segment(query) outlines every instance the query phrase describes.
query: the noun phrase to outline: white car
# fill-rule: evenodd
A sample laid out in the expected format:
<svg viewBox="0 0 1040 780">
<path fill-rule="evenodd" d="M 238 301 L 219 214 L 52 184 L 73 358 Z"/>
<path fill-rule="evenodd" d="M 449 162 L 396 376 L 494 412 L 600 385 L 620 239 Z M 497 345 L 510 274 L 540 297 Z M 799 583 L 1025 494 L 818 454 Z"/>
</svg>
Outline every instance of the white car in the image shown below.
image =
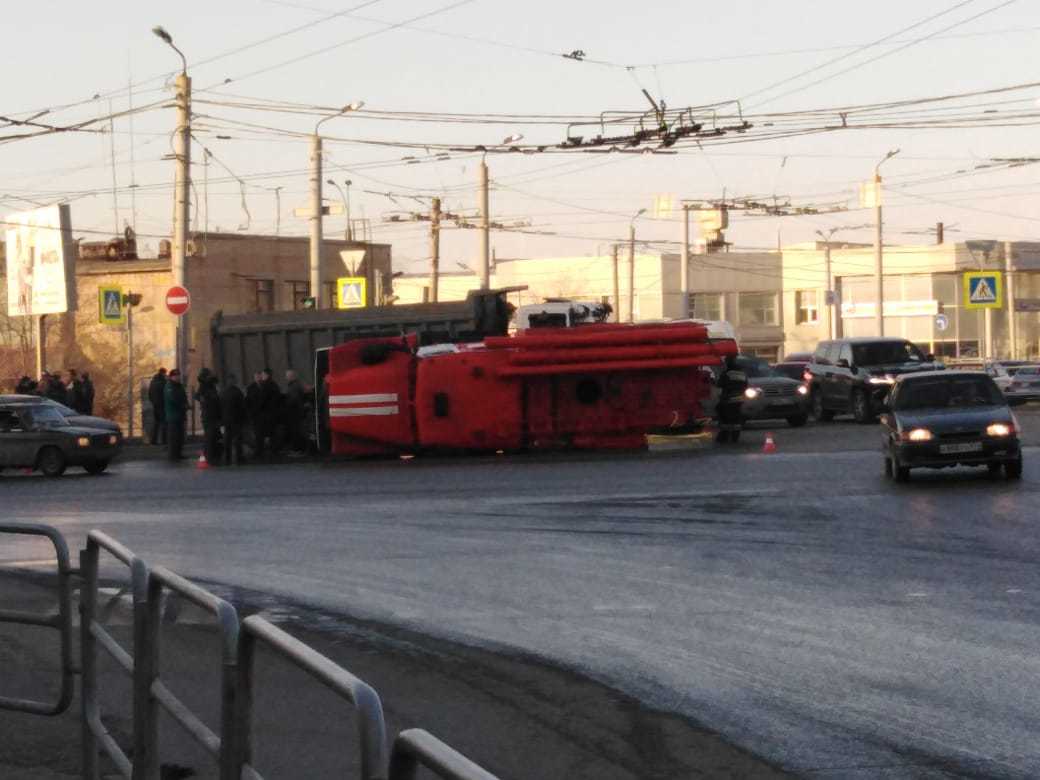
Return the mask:
<svg viewBox="0 0 1040 780">
<path fill-rule="evenodd" d="M 1012 377 L 1001 363 L 994 361 L 987 361 L 984 366 L 984 370 L 1002 392 L 1006 393 L 1012 382 Z"/>
</svg>

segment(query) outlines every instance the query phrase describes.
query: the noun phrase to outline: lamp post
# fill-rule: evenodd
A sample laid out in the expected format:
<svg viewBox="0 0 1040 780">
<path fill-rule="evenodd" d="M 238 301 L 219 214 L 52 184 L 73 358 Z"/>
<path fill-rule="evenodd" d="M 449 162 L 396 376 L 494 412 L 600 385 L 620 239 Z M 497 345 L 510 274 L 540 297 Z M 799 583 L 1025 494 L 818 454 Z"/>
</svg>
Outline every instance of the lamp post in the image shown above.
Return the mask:
<svg viewBox="0 0 1040 780">
<path fill-rule="evenodd" d="M 883 224 L 882 220 L 881 185 L 882 180 L 879 172 L 882 164 L 899 154 L 901 150 L 897 148 L 888 152 L 885 157 L 878 162 L 874 171 L 874 197 L 876 234 L 875 239 L 875 274 L 876 300 L 875 327 L 878 336 L 884 336 L 884 317 L 883 313 L 884 301 L 883 258 Z"/>
<path fill-rule="evenodd" d="M 190 168 L 191 150 L 190 145 L 191 123 L 191 80 L 187 73 L 187 63 L 184 54 L 173 42 L 172 36 L 161 26 L 155 26 L 152 32 L 178 54 L 182 63 L 182 70 L 175 80 L 177 116 L 177 125 L 174 137 L 175 179 L 173 227 L 173 243 L 171 253 L 172 284 L 189 290 L 186 263 L 186 249 L 190 202 L 189 198 L 191 186 Z M 175 350 L 176 354 L 175 365 L 185 372 L 189 370 L 188 362 L 190 351 L 189 315 L 185 313 L 178 318 Z"/>
<path fill-rule="evenodd" d="M 828 338 L 835 339 L 835 315 L 834 308 L 836 304 L 835 295 L 833 288 L 831 252 L 831 241 L 834 234 L 843 228 L 836 227 L 829 230 L 826 235 L 818 229 L 816 233 L 825 242 L 825 306 L 827 313 L 826 333 Z"/>
<path fill-rule="evenodd" d="M 480 265 L 480 289 L 485 290 L 489 289 L 490 283 L 490 224 L 489 201 L 489 176 L 485 150 L 478 169 L 479 181 L 479 205 L 481 214 L 480 231 L 481 238 Z M 504 138 L 501 145 L 506 146 L 513 146 L 523 139 L 523 135 L 515 133 Z"/>
<path fill-rule="evenodd" d="M 322 178 L 322 139 L 320 135 L 320 128 L 323 123 L 352 111 L 356 111 L 363 107 L 364 101 L 356 101 L 343 107 L 338 111 L 318 120 L 311 138 L 310 153 L 310 201 L 309 217 L 311 222 L 310 230 L 309 282 L 311 297 L 315 300 L 315 308 L 324 308 L 327 302 L 322 283 L 323 269 L 323 255 L 322 251 L 323 231 Z"/>
<path fill-rule="evenodd" d="M 642 208 L 630 219 L 629 242 L 629 310 L 628 322 L 633 323 L 635 314 L 635 257 L 635 222 L 640 216 L 646 212 L 646 208 Z"/>
</svg>

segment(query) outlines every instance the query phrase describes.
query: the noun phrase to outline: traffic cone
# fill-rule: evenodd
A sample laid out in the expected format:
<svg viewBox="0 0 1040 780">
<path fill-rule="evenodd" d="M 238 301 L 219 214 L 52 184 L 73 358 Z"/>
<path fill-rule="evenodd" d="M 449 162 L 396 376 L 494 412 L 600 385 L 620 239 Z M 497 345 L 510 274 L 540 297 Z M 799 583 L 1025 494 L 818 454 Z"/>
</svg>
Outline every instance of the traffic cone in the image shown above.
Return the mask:
<svg viewBox="0 0 1040 780">
<path fill-rule="evenodd" d="M 762 452 L 765 454 L 772 454 L 777 451 L 772 432 L 767 432 L 765 436 L 765 440 Z"/>
<path fill-rule="evenodd" d="M 202 452 L 199 459 L 197 463 L 197 469 L 202 470 L 209 469 L 210 465 L 207 460 L 204 452 Z"/>
</svg>

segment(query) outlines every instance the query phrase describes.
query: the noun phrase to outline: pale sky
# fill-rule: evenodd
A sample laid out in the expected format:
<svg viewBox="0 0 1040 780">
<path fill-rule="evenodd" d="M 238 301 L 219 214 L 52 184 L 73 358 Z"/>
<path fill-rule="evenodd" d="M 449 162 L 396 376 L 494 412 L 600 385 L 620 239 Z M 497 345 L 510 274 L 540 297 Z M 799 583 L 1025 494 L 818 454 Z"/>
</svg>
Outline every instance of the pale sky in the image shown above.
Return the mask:
<svg viewBox="0 0 1040 780">
<path fill-rule="evenodd" d="M 0 144 L 0 214 L 68 196 L 78 231 L 114 231 L 111 146 L 114 136 L 119 224 L 132 218 L 130 183 L 136 181 L 136 225 L 146 245 L 171 229 L 173 162 L 166 160 L 175 119 L 163 81 L 180 67 L 177 55 L 149 32 L 152 25 L 163 24 L 187 56 L 195 90 L 195 135 L 211 152 L 208 222 L 210 230 L 275 232 L 275 187 L 281 186 L 281 233 L 306 234 L 306 222 L 291 215 L 307 198 L 307 139 L 246 128 L 240 122 L 299 133 L 312 132 L 317 116 L 235 109 L 220 102 L 280 101 L 327 107 L 365 100 L 364 111 L 325 122 L 327 175 L 351 181 L 352 212 L 371 220 L 374 240 L 392 242 L 396 268 L 417 272 L 428 268 L 427 225 L 384 223 L 391 213 L 428 209 L 429 195 L 442 194 L 445 210 L 474 213 L 478 156 L 453 152 L 446 160 L 407 164 L 406 156 L 426 157 L 426 152 L 333 139 L 493 145 L 512 133 L 524 133 L 524 143 L 553 145 L 566 138 L 566 125 L 513 122 L 472 125 L 378 119 L 367 111 L 589 116 L 608 111 L 647 109 L 642 87 L 673 109 L 738 99 L 761 135 L 764 112 L 792 112 L 931 97 L 1040 81 L 1037 62 L 1040 10 L 1031 0 L 859 1 L 567 3 L 472 0 L 183 0 L 180 4 L 118 1 L 6 3 L 2 116 L 22 119 L 50 107 L 37 121 L 62 125 L 107 113 L 110 99 L 115 110 L 126 110 L 131 79 L 134 106 L 168 100 L 132 119 L 116 119 L 115 134 L 64 133 Z M 990 159 L 1039 156 L 1040 87 L 963 101 L 961 114 L 998 120 L 1013 111 L 1024 127 L 870 129 L 734 144 L 686 145 L 677 155 L 490 154 L 493 217 L 554 235 L 495 232 L 491 240 L 500 258 L 595 254 L 627 235 L 629 217 L 660 194 L 691 198 L 743 195 L 791 197 L 798 203 L 858 205 L 858 187 L 889 148 L 903 151 L 885 165 L 887 242 L 928 243 L 932 237 L 912 235 L 940 220 L 953 227 L 946 238 L 1040 238 L 1040 165 L 980 170 Z M 839 215 L 775 218 L 733 216 L 727 236 L 737 247 L 769 247 L 813 240 L 817 230 L 868 223 L 872 213 L 856 209 Z M 476 231 L 444 230 L 442 268 L 473 263 L 479 251 Z M 639 239 L 678 240 L 679 223 L 644 219 L 637 222 Z M 203 149 L 195 143 L 193 173 L 200 205 L 205 201 Z M 913 119 L 946 115 L 938 104 L 912 107 Z M 326 219 L 326 236 L 343 235 L 343 217 Z M 841 232 L 849 240 L 870 241 L 870 230 Z M 246 181 L 244 210 L 240 189 L 220 163 Z M 815 118 L 817 125 L 839 123 L 836 111 Z M 578 49 L 587 55 L 583 63 L 558 55 Z M 919 22 L 925 22 L 878 45 L 867 47 Z M 0 126 L 0 138 L 25 130 Z M 339 193 L 327 186 L 326 198 L 338 203 Z M 208 220 L 200 207 L 198 230 Z"/>
</svg>

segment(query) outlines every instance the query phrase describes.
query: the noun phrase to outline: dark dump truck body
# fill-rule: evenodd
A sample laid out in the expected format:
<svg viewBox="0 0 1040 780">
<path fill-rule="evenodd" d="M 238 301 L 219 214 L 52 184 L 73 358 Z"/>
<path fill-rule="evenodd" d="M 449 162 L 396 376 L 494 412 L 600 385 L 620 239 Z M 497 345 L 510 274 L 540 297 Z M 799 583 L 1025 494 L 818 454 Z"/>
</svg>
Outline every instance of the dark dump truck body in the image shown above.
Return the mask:
<svg viewBox="0 0 1040 780">
<path fill-rule="evenodd" d="M 317 353 L 352 339 L 417 333 L 420 345 L 479 341 L 488 336 L 506 334 L 511 310 L 506 301 L 506 290 L 471 291 L 465 301 L 400 305 L 350 310 L 309 310 L 231 315 L 215 314 L 211 324 L 213 370 L 222 378 L 234 373 L 244 385 L 260 370 L 268 367 L 277 381 L 282 382 L 286 370 L 294 369 L 306 384 L 318 384 L 323 377 L 315 371 L 315 357 Z"/>
<path fill-rule="evenodd" d="M 312 436 L 323 451 L 327 451 L 327 412 L 322 383 L 328 368 L 328 355 L 331 348 L 346 341 L 362 338 L 417 334 L 420 346 L 441 343 L 477 342 L 487 337 L 507 334 L 511 311 L 505 296 L 512 289 L 471 291 L 465 301 L 400 305 L 348 310 L 308 310 L 230 315 L 216 314 L 211 322 L 212 368 L 221 379 L 234 374 L 243 387 L 252 381 L 254 374 L 266 368 L 281 386 L 287 369 L 295 370 L 303 383 L 314 387 L 314 410 Z"/>
</svg>

